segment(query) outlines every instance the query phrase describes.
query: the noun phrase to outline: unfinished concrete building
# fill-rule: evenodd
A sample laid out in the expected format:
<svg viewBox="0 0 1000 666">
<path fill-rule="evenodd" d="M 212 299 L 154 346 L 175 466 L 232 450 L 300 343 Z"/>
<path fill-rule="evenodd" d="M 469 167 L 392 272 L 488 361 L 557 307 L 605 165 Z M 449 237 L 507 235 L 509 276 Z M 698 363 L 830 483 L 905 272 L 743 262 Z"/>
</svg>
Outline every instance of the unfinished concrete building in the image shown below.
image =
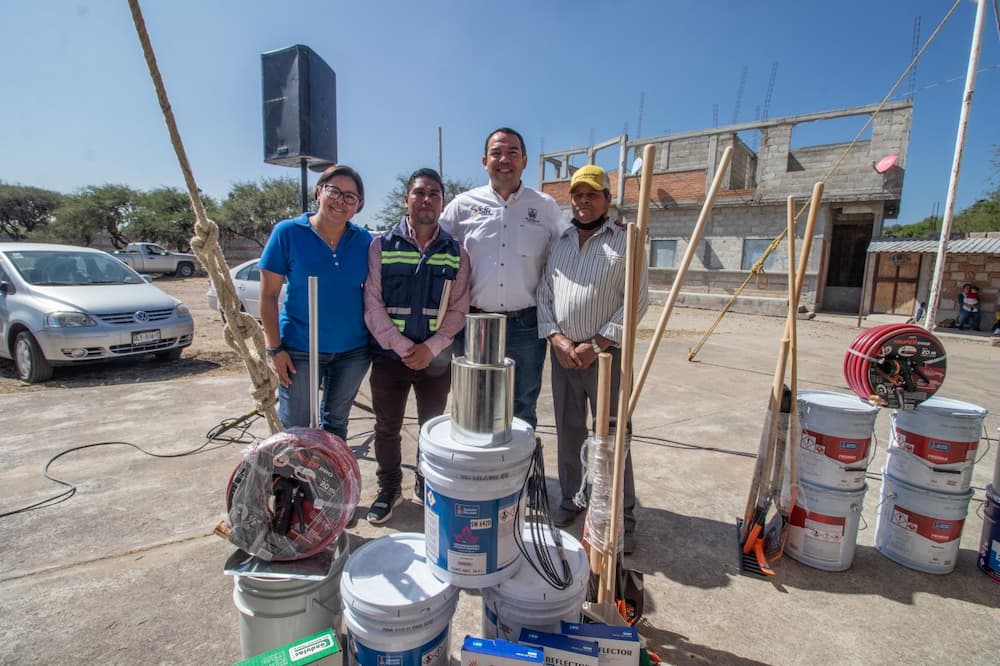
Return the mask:
<svg viewBox="0 0 1000 666">
<path fill-rule="evenodd" d="M 807 204 L 814 182 L 827 181 L 807 269 L 801 302 L 809 310 L 857 313 L 860 305 L 866 312 L 870 299 L 864 297 L 867 249 L 871 239 L 880 237 L 884 221 L 898 216 L 911 122 L 912 102 L 829 111 L 630 141 L 625 135 L 597 145 L 543 154 L 540 159 L 541 189 L 569 207 L 568 183 L 574 169 L 587 163 L 599 163 L 609 171 L 613 199 L 627 220 L 635 220 L 639 185 L 639 166 L 634 159 L 648 143 L 657 146 L 649 219 L 649 246 L 650 285 L 654 289 L 669 289 L 680 264 L 724 148 L 733 146 L 734 154 L 703 238 L 698 244 L 678 302 L 690 306 L 720 309 L 743 284 L 770 243 L 787 228 L 787 196 L 795 196 L 800 209 Z M 784 313 L 787 290 L 787 248 L 784 242 L 765 260 L 763 273 L 749 283 L 732 309 L 740 311 Z M 845 142 L 794 147 L 793 134 L 803 124 L 830 122 L 844 118 L 858 121 Z M 800 246 L 807 213 L 799 215 L 796 248 Z M 870 126 L 852 146 L 852 138 L 870 118 Z"/>
</svg>

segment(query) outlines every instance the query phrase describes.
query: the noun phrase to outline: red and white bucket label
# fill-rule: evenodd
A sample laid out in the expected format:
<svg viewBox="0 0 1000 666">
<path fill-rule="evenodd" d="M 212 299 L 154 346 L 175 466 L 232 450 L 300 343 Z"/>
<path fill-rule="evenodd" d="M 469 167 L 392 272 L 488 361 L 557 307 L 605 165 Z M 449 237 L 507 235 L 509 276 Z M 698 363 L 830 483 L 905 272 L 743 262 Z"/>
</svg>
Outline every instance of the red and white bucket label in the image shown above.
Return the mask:
<svg viewBox="0 0 1000 666">
<path fill-rule="evenodd" d="M 790 527 L 786 549 L 795 559 L 814 567 L 838 570 L 848 567 L 853 556 L 853 539 L 848 543 L 846 518 L 808 511 L 798 504 L 793 510 L 790 517 Z M 851 548 L 851 556 L 845 560 L 847 548 Z"/>
<path fill-rule="evenodd" d="M 892 511 L 891 522 L 894 527 L 902 529 L 909 533 L 939 544 L 954 542 L 957 547 L 964 525 L 964 519 L 953 520 L 924 515 L 910 510 L 897 504 Z"/>
<path fill-rule="evenodd" d="M 895 432 L 895 444 L 904 450 L 934 465 L 943 465 L 961 463 L 974 463 L 979 441 L 963 442 L 955 442 L 931 438 L 920 434 L 907 431 L 896 427 Z"/>
<path fill-rule="evenodd" d="M 841 464 L 850 465 L 867 459 L 871 439 L 845 439 L 841 437 L 803 429 L 800 442 L 800 448 L 805 452 L 827 457 Z"/>
</svg>

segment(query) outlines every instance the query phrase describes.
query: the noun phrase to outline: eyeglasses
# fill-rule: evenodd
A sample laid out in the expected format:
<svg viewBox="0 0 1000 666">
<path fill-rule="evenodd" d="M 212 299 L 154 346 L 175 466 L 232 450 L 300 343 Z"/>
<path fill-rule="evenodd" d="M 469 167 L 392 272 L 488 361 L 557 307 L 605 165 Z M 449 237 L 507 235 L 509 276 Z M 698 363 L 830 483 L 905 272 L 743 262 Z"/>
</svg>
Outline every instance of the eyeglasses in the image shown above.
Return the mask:
<svg viewBox="0 0 1000 666">
<path fill-rule="evenodd" d="M 346 204 L 351 205 L 355 205 L 360 202 L 361 198 L 358 194 L 351 192 L 346 192 L 331 184 L 327 183 L 322 186 L 322 190 L 331 198 L 335 200 L 339 198 Z"/>
</svg>

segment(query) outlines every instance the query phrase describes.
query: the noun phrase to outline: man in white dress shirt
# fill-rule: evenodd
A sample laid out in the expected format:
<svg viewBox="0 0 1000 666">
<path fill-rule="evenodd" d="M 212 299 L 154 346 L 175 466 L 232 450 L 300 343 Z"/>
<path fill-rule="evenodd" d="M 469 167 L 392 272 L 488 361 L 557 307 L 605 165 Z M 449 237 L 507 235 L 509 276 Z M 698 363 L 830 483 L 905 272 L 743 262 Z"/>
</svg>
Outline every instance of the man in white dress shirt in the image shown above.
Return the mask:
<svg viewBox="0 0 1000 666">
<path fill-rule="evenodd" d="M 566 226 L 561 209 L 551 196 L 536 191 L 522 184 L 521 175 L 528 163 L 523 137 L 511 128 L 499 128 L 489 134 L 485 143 L 482 164 L 490 179 L 490 183 L 459 195 L 444 209 L 440 222 L 442 228 L 464 245 L 470 257 L 471 271 L 471 312 L 501 313 L 507 315 L 506 356 L 515 360 L 514 414 L 534 427 L 537 423 L 536 409 L 546 348 L 545 340 L 537 337 L 536 293 L 550 246 Z"/>
</svg>

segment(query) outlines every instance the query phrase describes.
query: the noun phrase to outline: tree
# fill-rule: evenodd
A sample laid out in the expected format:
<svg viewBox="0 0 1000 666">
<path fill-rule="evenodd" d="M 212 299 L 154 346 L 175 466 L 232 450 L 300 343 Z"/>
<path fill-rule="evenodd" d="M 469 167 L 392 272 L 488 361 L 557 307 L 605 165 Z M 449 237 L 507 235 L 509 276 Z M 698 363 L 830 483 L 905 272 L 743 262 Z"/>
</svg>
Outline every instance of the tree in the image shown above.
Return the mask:
<svg viewBox="0 0 1000 666">
<path fill-rule="evenodd" d="M 300 188 L 297 181 L 287 178 L 264 178 L 259 185 L 253 182 L 244 182 L 236 183 L 219 209 L 217 222 L 222 229 L 240 237 L 252 240 L 263 248 L 274 224 L 279 221 L 301 214 Z"/>
<path fill-rule="evenodd" d="M 65 197 L 63 205 L 56 209 L 53 222 L 47 226 L 46 237 L 72 243 L 81 243 L 88 246 L 101 236 L 107 237 L 116 249 L 122 249 L 129 242 L 127 229 L 134 221 L 137 204 L 140 194 L 128 186 L 122 185 L 106 184 L 101 186 L 87 186 L 73 194 Z"/>
<path fill-rule="evenodd" d="M 390 193 L 386 195 L 383 206 L 375 216 L 376 224 L 376 231 L 388 230 L 394 227 L 406 213 L 406 188 L 407 176 L 397 175 L 396 184 Z M 468 181 L 456 180 L 444 178 L 445 200 L 446 204 L 459 194 L 473 188 L 474 184 Z"/>
<path fill-rule="evenodd" d="M 21 240 L 40 230 L 51 221 L 53 213 L 61 203 L 63 196 L 59 193 L 34 187 L 0 183 L 0 233 L 6 234 L 15 240 Z"/>
<path fill-rule="evenodd" d="M 129 240 L 154 242 L 186 252 L 190 250 L 190 240 L 194 233 L 194 218 L 188 195 L 177 188 L 159 188 L 139 195 L 134 213 L 133 219 L 126 229 Z M 213 217 L 219 206 L 209 197 L 202 194 L 202 202 L 209 217 Z"/>
</svg>

